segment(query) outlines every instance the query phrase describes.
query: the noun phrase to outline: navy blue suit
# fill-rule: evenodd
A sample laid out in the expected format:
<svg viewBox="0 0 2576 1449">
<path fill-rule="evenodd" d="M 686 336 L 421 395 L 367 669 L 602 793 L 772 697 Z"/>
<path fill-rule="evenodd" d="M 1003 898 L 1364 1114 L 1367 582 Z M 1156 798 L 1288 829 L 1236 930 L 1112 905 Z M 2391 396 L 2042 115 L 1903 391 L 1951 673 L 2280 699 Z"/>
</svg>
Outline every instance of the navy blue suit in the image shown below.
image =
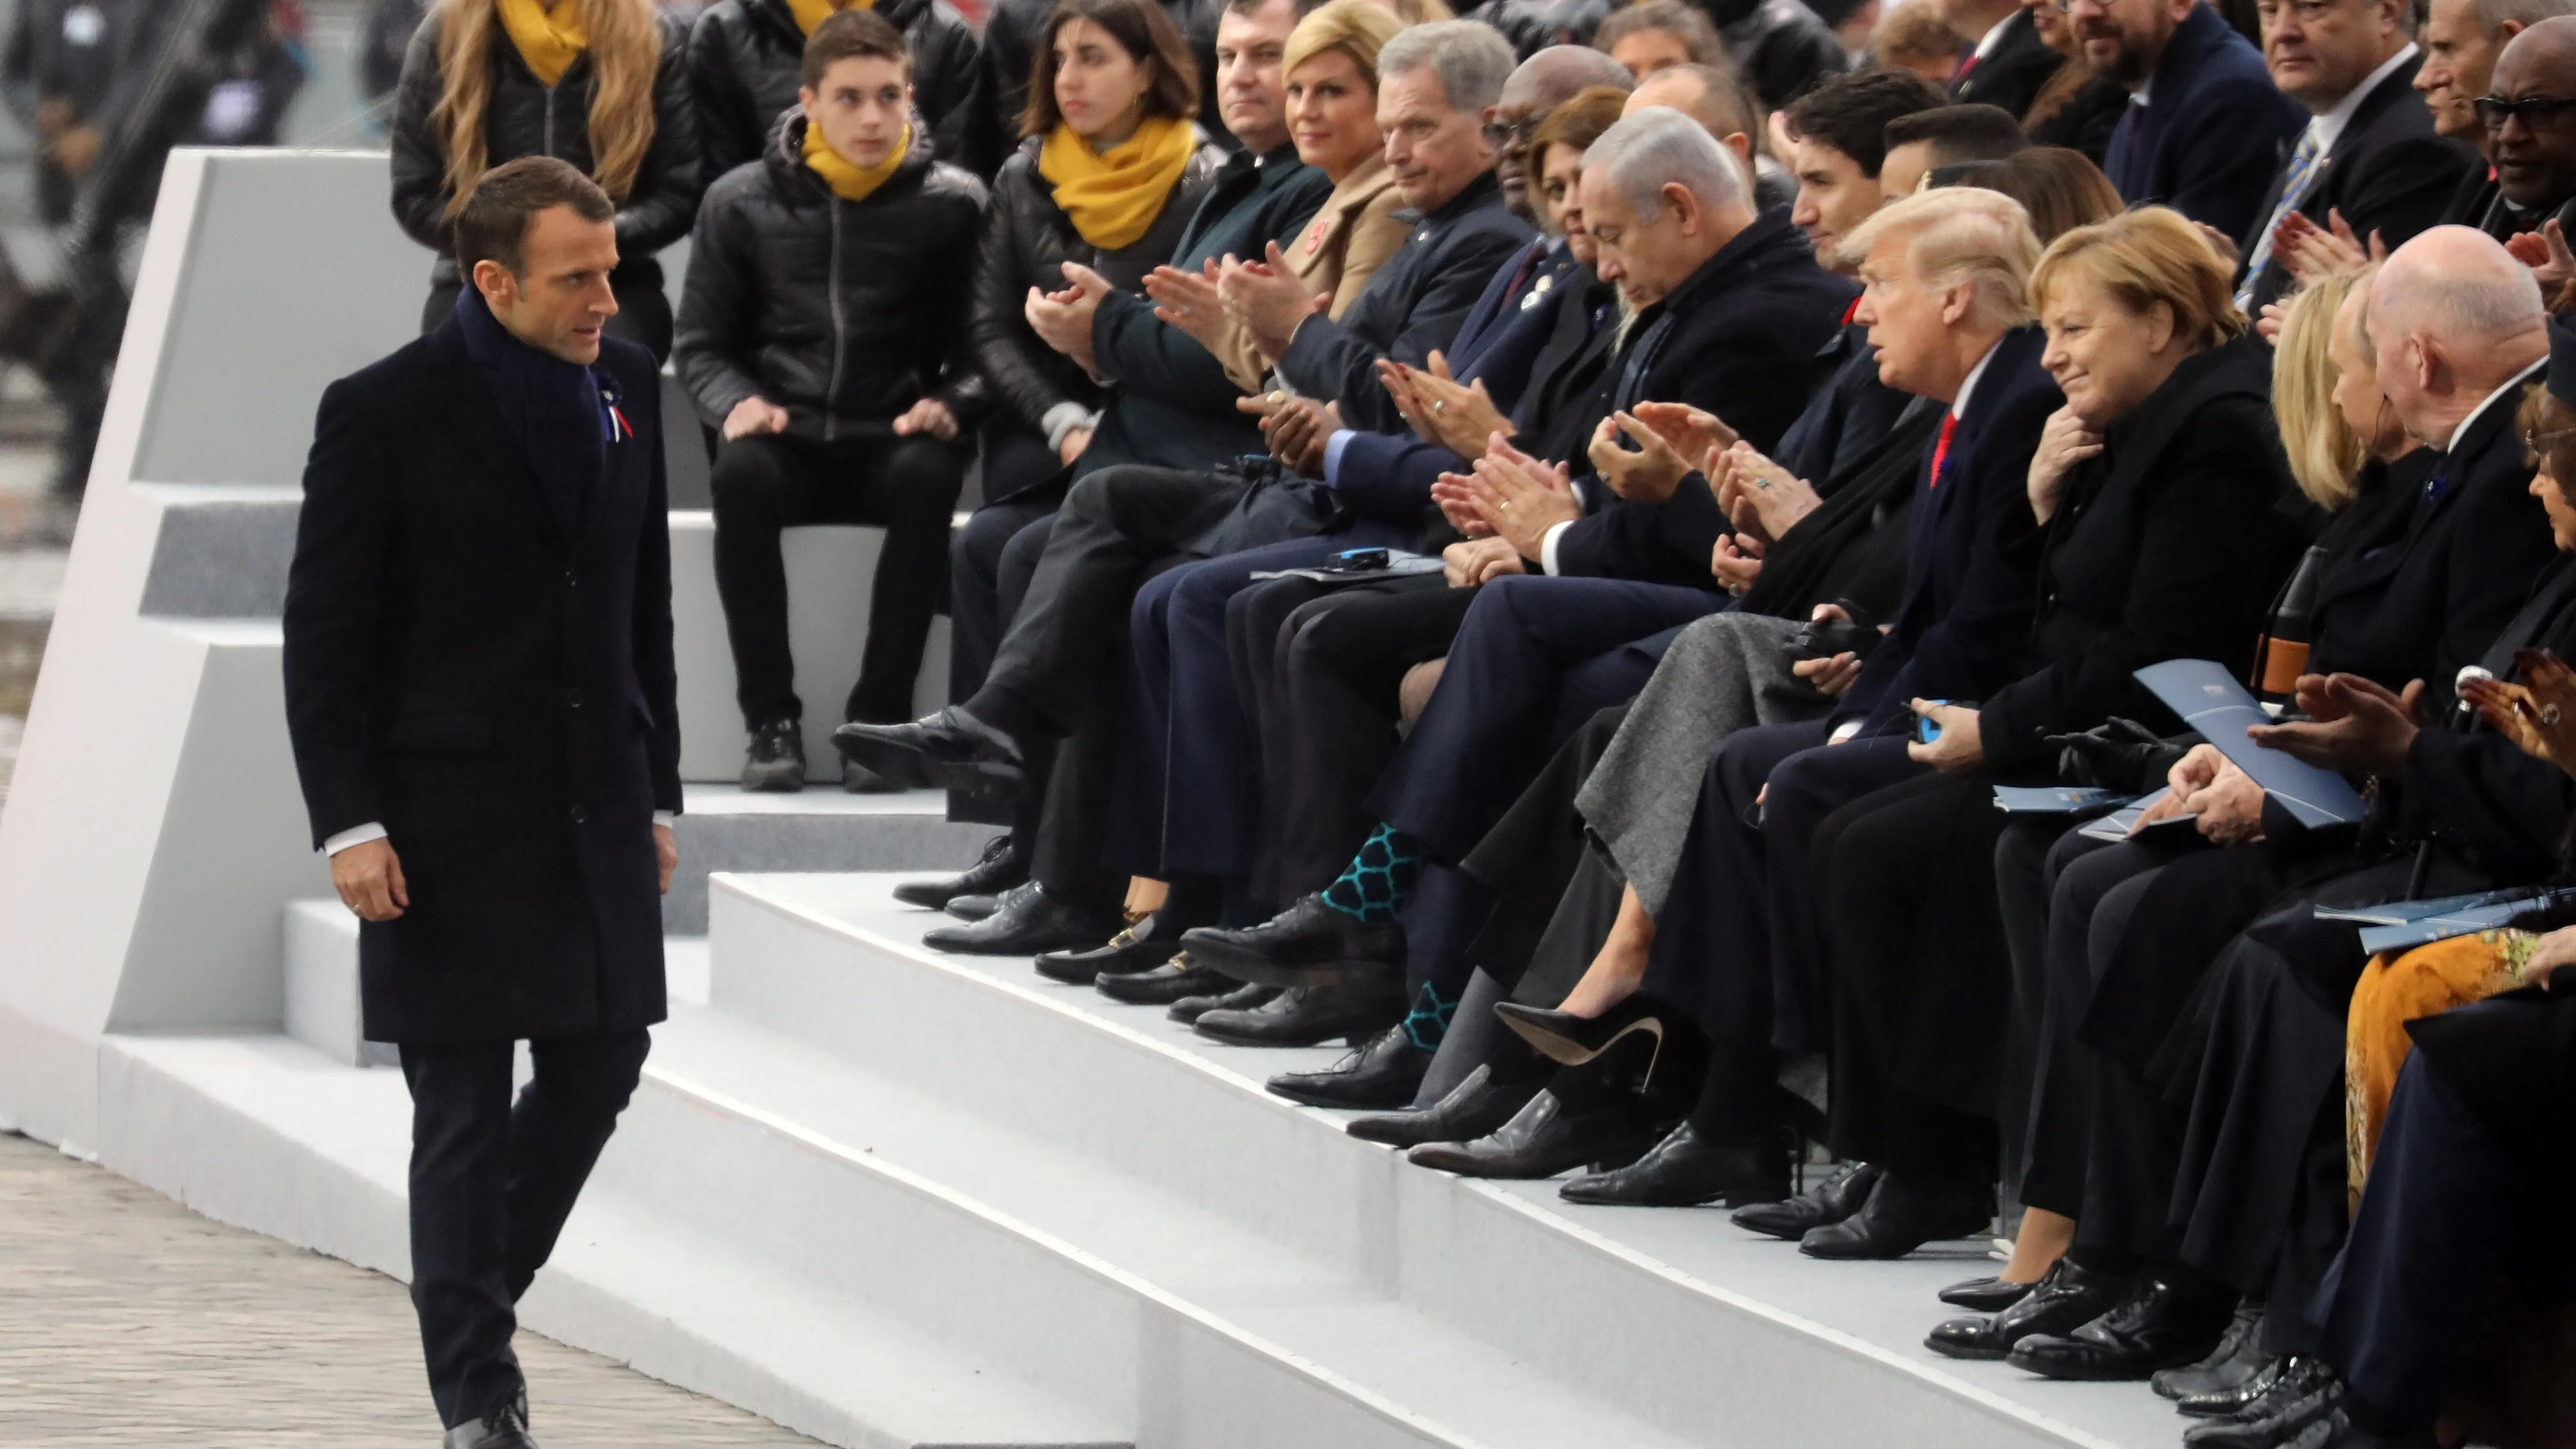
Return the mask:
<svg viewBox="0 0 2576 1449">
<path fill-rule="evenodd" d="M 2144 104 L 2132 104 L 2113 132 L 2103 169 L 2126 203 L 2167 205 L 2234 238 L 2247 234 L 2285 152 L 2310 117 L 2272 84 L 2260 53 L 2207 4 L 2198 4 L 2175 30 L 2159 60 Z"/>
</svg>

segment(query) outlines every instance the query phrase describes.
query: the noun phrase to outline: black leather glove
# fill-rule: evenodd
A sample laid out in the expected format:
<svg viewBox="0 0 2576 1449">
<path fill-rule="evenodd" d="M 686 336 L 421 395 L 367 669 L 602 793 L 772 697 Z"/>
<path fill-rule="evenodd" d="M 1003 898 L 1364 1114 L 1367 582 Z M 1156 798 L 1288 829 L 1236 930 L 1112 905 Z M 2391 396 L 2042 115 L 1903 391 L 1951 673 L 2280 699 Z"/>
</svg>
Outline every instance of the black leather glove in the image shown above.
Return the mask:
<svg viewBox="0 0 2576 1449">
<path fill-rule="evenodd" d="M 2058 774 L 2062 783 L 2103 788 L 2131 795 L 2143 794 L 2163 784 L 2170 770 L 2188 751 L 2188 745 L 2169 742 L 2135 721 L 2114 717 L 2096 728 L 2079 733 L 2047 736 L 2043 742 L 2059 748 Z"/>
</svg>

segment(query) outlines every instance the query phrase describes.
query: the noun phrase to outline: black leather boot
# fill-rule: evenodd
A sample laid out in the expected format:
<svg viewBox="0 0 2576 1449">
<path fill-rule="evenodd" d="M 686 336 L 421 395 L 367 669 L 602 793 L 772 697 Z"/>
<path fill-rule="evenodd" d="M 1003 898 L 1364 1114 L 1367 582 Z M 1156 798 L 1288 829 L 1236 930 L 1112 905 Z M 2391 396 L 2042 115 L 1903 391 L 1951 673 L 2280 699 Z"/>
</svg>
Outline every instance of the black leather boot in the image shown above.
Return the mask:
<svg viewBox="0 0 2576 1449">
<path fill-rule="evenodd" d="M 2261 1348 L 2263 1305 L 2249 1300 L 2240 1304 L 2219 1344 L 2206 1359 L 2192 1366 L 2159 1372 L 2150 1381 L 2151 1389 L 2160 1396 L 2181 1403 L 2214 1395 L 2233 1395 L 2268 1368 L 2272 1357 Z M 2200 1416 L 2230 1412 L 2248 1399 L 2239 1399 L 2226 1407 L 2204 1411 Z"/>
</svg>

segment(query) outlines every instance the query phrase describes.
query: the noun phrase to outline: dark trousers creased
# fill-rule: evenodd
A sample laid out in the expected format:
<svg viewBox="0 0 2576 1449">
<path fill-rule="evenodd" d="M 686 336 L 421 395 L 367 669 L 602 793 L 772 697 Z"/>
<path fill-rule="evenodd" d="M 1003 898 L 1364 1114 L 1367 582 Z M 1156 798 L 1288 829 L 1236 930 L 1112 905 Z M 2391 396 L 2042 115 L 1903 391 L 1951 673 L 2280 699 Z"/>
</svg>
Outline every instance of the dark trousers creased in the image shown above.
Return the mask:
<svg viewBox="0 0 2576 1449">
<path fill-rule="evenodd" d="M 1526 975 L 1535 972 L 1547 982 L 1579 980 L 1606 935 L 1606 918 L 1598 935 L 1586 928 L 1599 916 L 1597 902 L 1606 892 L 1613 920 L 1623 884 L 1605 854 L 1589 845 L 1574 800 L 1628 717 L 1629 704 L 1602 709 L 1554 752 L 1545 768 L 1460 864 L 1460 874 L 1482 886 L 1482 925 L 1466 942 L 1459 967 L 1486 970 L 1515 1000 Z M 1554 1007 L 1565 993 L 1561 990 L 1538 1004 Z"/>
<path fill-rule="evenodd" d="M 979 616 L 972 630 L 979 638 L 971 668 L 959 665 L 952 651 L 951 703 L 964 703 L 983 685 L 1003 631 L 1024 601 L 1049 537 L 1062 492 L 1050 489 L 1038 497 L 1024 497 L 978 510 L 960 536 L 982 534 L 974 551 L 977 585 L 971 594 L 952 581 L 952 610 L 964 604 Z M 952 821 L 1012 826 L 1014 844 L 1024 855 L 1033 841 L 1054 757 L 1054 739 L 1024 739 L 1024 784 L 1018 794 L 993 786 L 949 790 L 948 813 Z"/>
<path fill-rule="evenodd" d="M 868 524 L 886 529 L 871 588 L 868 629 L 860 673 L 844 705 L 844 718 L 882 724 L 912 718 L 914 690 L 932 621 L 946 595 L 950 523 L 962 480 L 964 457 L 958 446 L 927 437 L 862 439 L 825 443 L 781 436 L 758 436 L 724 443 L 712 470 L 716 575 L 737 674 L 737 698 L 748 727 L 802 715 L 789 644 L 787 584 L 782 555 L 782 529 L 813 524 Z"/>
<path fill-rule="evenodd" d="M 1001 603 L 1001 582 L 1006 551 L 1026 528 L 1052 515 L 1061 498 L 1049 492 L 1022 497 L 979 507 L 957 531 L 951 543 L 949 610 L 952 622 L 949 695 L 951 704 L 964 702 L 984 681 L 1008 617 Z"/>
<path fill-rule="evenodd" d="M 517 1398 L 524 1386 L 511 1344 L 516 1325 L 514 1305 L 549 1257 L 574 1203 L 636 1085 L 649 1047 L 647 1032 L 541 1039 L 530 1043 L 534 1077 L 512 1102 L 513 1043 L 400 1047 L 401 1061 L 414 1106 L 409 1208 L 414 1297 L 435 1405 L 449 1428 L 485 1416 Z"/>
</svg>

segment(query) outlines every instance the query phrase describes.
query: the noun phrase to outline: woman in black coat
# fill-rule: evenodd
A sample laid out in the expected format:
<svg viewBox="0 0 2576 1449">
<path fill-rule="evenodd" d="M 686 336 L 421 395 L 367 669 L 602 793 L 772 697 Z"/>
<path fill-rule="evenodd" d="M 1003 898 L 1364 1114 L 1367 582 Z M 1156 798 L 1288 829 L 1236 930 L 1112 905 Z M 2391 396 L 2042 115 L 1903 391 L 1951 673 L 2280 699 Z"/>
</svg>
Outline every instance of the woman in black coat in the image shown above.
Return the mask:
<svg viewBox="0 0 2576 1449">
<path fill-rule="evenodd" d="M 709 185 L 737 166 L 759 159 L 782 114 L 797 104 L 805 39 L 824 16 L 858 2 L 845 0 L 720 0 L 701 15 L 689 37 L 687 62 L 692 96 L 697 108 L 704 180 Z M 944 159 L 962 162 L 980 51 L 977 33 L 946 0 L 878 0 L 870 7 L 903 34 L 911 54 L 914 103 Z"/>
<path fill-rule="evenodd" d="M 463 198 L 488 168 L 532 154 L 559 158 L 589 174 L 615 202 L 620 265 L 610 279 L 621 308 L 607 330 L 668 358 L 673 318 L 656 253 L 689 232 L 704 185 L 695 114 L 686 83 L 686 33 L 660 18 L 649 0 L 560 0 L 550 9 L 535 0 L 439 0 L 413 37 L 397 89 L 392 140 L 392 206 L 397 221 L 414 240 L 438 253 L 423 330 L 442 325 L 462 290 L 452 252 L 452 222 Z"/>
</svg>

